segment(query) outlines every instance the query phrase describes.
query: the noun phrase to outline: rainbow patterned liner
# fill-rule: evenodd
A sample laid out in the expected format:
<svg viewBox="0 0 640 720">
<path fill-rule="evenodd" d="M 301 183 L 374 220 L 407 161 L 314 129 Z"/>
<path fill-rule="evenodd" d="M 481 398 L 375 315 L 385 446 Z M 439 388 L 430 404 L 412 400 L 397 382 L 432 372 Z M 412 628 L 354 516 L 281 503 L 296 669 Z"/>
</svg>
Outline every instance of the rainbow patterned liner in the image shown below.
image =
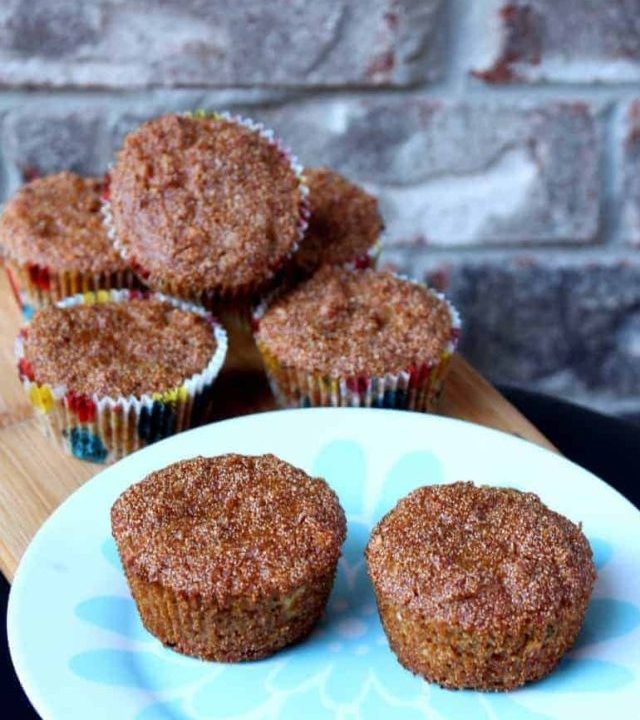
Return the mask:
<svg viewBox="0 0 640 720">
<path fill-rule="evenodd" d="M 26 319 L 30 318 L 34 311 L 46 305 L 55 303 L 66 297 L 82 293 L 116 289 L 133 289 L 141 287 L 141 283 L 133 272 L 128 269 L 112 273 L 102 272 L 91 273 L 78 271 L 58 271 L 35 264 L 21 264 L 8 257 L 4 257 L 4 266 L 14 296 Z"/>
<path fill-rule="evenodd" d="M 239 321 L 244 321 L 246 327 L 250 329 L 251 307 L 257 293 L 264 289 L 251 284 L 231 290 L 215 290 L 195 291 L 186 287 L 178 281 L 172 282 L 151 277 L 147 270 L 122 242 L 115 229 L 109 195 L 109 183 L 107 175 L 103 197 L 102 214 L 108 234 L 115 248 L 123 258 L 145 282 L 149 279 L 149 285 L 162 292 L 194 302 L 214 312 L 237 312 Z M 289 163 L 297 179 L 300 192 L 299 215 L 297 223 L 298 239 L 287 255 L 283 257 L 278 266 L 272 269 L 271 278 L 275 278 L 280 270 L 297 250 L 307 228 L 310 211 L 308 201 L 309 190 L 303 179 L 303 167 L 287 146 L 269 129 L 262 124 L 241 116 L 227 112 L 211 112 L 203 110 L 183 113 L 186 117 L 207 118 L 239 124 L 259 135 L 277 150 Z"/>
<path fill-rule="evenodd" d="M 216 344 L 214 353 L 204 370 L 188 378 L 180 385 L 164 391 L 138 397 L 83 395 L 75 393 L 63 385 L 53 387 L 36 381 L 31 367 L 24 353 L 24 338 L 28 335 L 29 325 L 22 329 L 16 341 L 16 354 L 20 379 L 31 404 L 35 408 L 44 433 L 60 445 L 65 452 L 83 460 L 104 463 L 113 462 L 142 447 L 207 421 L 210 411 L 213 384 L 223 364 L 227 348 L 226 332 L 210 313 L 201 307 L 158 293 L 124 289 L 118 290 L 90 292 L 66 298 L 56 304 L 60 307 L 70 307 L 85 304 L 113 302 L 119 303 L 140 298 L 158 299 L 205 318 L 210 325 Z"/>
<path fill-rule="evenodd" d="M 335 377 L 309 372 L 303 369 L 283 365 L 275 355 L 256 336 L 256 342 L 261 354 L 272 391 L 279 405 L 283 407 L 310 407 L 315 406 L 387 408 L 426 412 L 437 411 L 451 357 L 455 351 L 460 336 L 461 322 L 459 314 L 452 304 L 442 294 L 430 289 L 432 294 L 447 304 L 451 322 L 451 334 L 439 360 L 413 364 L 402 371 L 373 377 L 364 375 L 345 377 Z M 259 331 L 259 323 L 268 306 L 266 301 L 254 311 L 254 331 Z"/>
</svg>

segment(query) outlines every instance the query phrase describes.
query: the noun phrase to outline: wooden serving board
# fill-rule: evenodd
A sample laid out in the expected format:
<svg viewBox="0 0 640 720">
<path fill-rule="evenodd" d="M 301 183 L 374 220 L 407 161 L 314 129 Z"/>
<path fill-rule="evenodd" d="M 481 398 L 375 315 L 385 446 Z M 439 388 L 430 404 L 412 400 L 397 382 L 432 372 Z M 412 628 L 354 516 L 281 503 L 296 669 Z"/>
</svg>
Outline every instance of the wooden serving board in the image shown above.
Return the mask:
<svg viewBox="0 0 640 720">
<path fill-rule="evenodd" d="M 42 435 L 18 380 L 14 357 L 14 340 L 21 322 L 21 315 L 11 294 L 4 271 L 0 267 L 0 569 L 10 581 L 21 557 L 31 539 L 43 522 L 67 496 L 100 470 L 100 466 L 83 462 L 65 455 Z M 466 362 L 459 355 L 453 358 L 442 407 L 442 413 L 512 433 L 554 451 L 552 444 Z M 264 377 L 256 373 L 249 374 L 233 373 L 217 380 L 219 393 L 216 420 L 254 412 L 274 409 L 275 405 Z"/>
</svg>

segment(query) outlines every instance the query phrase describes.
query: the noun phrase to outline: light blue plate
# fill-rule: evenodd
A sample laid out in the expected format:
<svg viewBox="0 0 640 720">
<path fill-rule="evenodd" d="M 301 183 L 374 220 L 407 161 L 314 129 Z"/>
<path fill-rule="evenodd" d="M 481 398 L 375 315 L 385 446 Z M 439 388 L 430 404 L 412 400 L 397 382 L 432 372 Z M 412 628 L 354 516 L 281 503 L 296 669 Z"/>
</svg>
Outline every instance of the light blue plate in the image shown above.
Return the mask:
<svg viewBox="0 0 640 720">
<path fill-rule="evenodd" d="M 592 475 L 556 455 L 508 435 L 441 417 L 386 410 L 311 409 L 262 414 L 215 424 L 174 437 L 139 452 L 100 473 L 68 499 L 42 527 L 20 563 L 10 597 L 8 620 L 11 655 L 27 694 L 44 720 L 166 720 L 275 717 L 294 720 L 325 718 L 445 718 L 449 720 L 547 720 L 551 718 L 626 718 L 640 698 L 640 514 L 620 495 Z M 109 508 L 122 490 L 151 471 L 179 459 L 232 451 L 253 454 L 272 452 L 315 475 L 324 476 L 338 493 L 348 517 L 348 535 L 328 613 L 310 639 L 265 661 L 227 666 L 186 658 L 162 646 L 141 627 L 110 536 Z M 582 524 L 594 549 L 599 575 L 586 623 L 575 647 L 549 678 L 508 694 L 445 691 L 411 675 L 397 663 L 381 630 L 362 555 L 371 527 L 401 497 L 417 486 L 463 479 L 537 492 L 546 504 Z"/>
</svg>

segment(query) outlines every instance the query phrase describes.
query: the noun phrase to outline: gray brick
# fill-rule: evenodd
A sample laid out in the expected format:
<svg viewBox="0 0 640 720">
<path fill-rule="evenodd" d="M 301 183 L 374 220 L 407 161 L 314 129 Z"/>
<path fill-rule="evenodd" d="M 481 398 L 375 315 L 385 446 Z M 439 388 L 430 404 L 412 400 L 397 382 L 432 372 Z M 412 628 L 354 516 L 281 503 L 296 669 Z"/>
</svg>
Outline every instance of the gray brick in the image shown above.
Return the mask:
<svg viewBox="0 0 640 720">
<path fill-rule="evenodd" d="M 164 112 L 196 108 L 229 109 L 261 120 L 274 127 L 305 164 L 327 164 L 366 185 L 379 196 L 387 224 L 389 245 L 464 246 L 557 243 L 583 244 L 599 240 L 601 127 L 597 108 L 581 102 L 535 104 L 447 103 L 417 96 L 384 95 L 376 98 L 305 99 L 278 91 L 257 90 L 214 92 L 165 91 L 111 106 L 105 101 L 76 103 L 68 110 L 50 101 L 11 111 L 5 124 L 5 152 L 13 165 L 23 168 L 35 165 L 44 172 L 68 166 L 87 172 L 101 170 L 111 156 L 99 150 L 102 126 L 107 123 L 111 153 L 119 147 L 125 134 L 146 119 Z"/>
<path fill-rule="evenodd" d="M 59 110 L 35 107 L 31 109 L 15 110 L 8 112 L 4 121 L 2 138 L 3 154 L 10 173 L 17 180 L 20 176 L 25 180 L 33 175 L 50 173 L 68 169 L 85 174 L 99 174 L 105 170 L 105 160 L 101 152 L 102 117 L 98 109 Z"/>
<path fill-rule="evenodd" d="M 202 106 L 211 109 L 229 109 L 265 122 L 277 131 L 305 164 L 327 164 L 366 185 L 380 197 L 390 244 L 450 246 L 491 244 L 590 243 L 598 238 L 600 192 L 599 159 L 601 136 L 597 109 L 582 103 L 517 104 L 445 103 L 427 98 L 387 95 L 377 98 L 306 99 L 274 91 L 246 93 L 166 94 L 148 103 L 129 107 L 112 121 L 112 148 L 119 148 L 123 135 L 145 119 L 159 113 Z"/>
<path fill-rule="evenodd" d="M 640 245 L 640 100 L 636 100 L 629 105 L 625 114 L 623 131 L 621 139 L 622 173 L 622 239 L 635 245 Z"/>
<path fill-rule="evenodd" d="M 612 398 L 625 398 L 630 395 L 640 396 L 640 258 L 627 261 L 599 259 L 595 255 L 583 261 L 549 256 L 498 256 L 486 259 L 451 257 L 444 261 L 415 252 L 402 254 L 398 251 L 393 258 L 399 269 L 414 274 L 423 272 L 428 281 L 449 293 L 463 316 L 462 352 L 484 373 L 496 381 L 523 384 L 549 389 L 566 394 L 608 392 Z"/>
<path fill-rule="evenodd" d="M 0 46 L 3 50 L 27 57 L 37 56 L 53 60 L 62 57 L 72 56 L 81 51 L 85 51 L 100 40 L 103 27 L 104 16 L 102 3 L 71 2 L 62 0 L 5 0 L 4 7 L 0 12 Z"/>
<path fill-rule="evenodd" d="M 606 359 L 603 365 L 602 372 L 603 379 L 607 387 L 614 388 L 622 395 L 638 393 L 640 389 L 640 302 L 637 302 L 626 317 L 622 318 L 616 330 L 615 340 L 618 351 L 615 355 Z"/>
<path fill-rule="evenodd" d="M 178 113 L 200 109 L 225 110 L 251 117 L 257 116 L 262 109 L 290 97 L 292 93 L 276 89 L 253 88 L 249 89 L 233 89 L 204 92 L 202 90 L 166 89 L 157 90 L 152 93 L 145 92 L 142 99 L 130 100 L 119 104 L 117 109 L 111 108 L 108 133 L 111 150 L 115 152 L 121 147 L 124 136 L 145 121 L 163 114 L 174 112 Z"/>
<path fill-rule="evenodd" d="M 0 83 L 11 86 L 28 85 L 134 87 L 154 86 L 309 85 L 400 85 L 418 83 L 440 76 L 442 40 L 441 0 L 330 0 L 310 3 L 305 0 L 237 0 L 100 0 L 90 3 L 61 0 L 7 0 L 0 9 Z"/>
<path fill-rule="evenodd" d="M 490 16 L 484 28 L 477 28 L 477 37 L 492 49 L 474 65 L 474 75 L 490 83 L 529 82 L 627 82 L 640 80 L 640 0 L 581 0 L 577 3 L 566 0 L 496 0 L 488 4 Z M 485 35 L 489 31 L 499 35 L 487 44 Z"/>
<path fill-rule="evenodd" d="M 393 96 L 360 99 L 313 100 L 258 111 L 257 115 L 276 128 L 306 164 L 327 164 L 364 183 L 380 196 L 390 243 L 449 246 L 486 244 L 587 243 L 598 239 L 599 226 L 601 134 L 597 109 L 582 102 L 538 104 L 447 103 L 429 98 Z"/>
</svg>

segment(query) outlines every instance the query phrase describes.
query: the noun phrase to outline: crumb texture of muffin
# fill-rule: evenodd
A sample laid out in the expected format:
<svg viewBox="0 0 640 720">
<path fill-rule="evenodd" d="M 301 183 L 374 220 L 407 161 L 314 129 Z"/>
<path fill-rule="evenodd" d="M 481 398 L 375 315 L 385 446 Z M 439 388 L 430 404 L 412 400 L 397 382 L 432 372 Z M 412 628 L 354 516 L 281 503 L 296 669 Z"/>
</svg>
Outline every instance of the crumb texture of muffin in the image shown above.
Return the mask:
<svg viewBox="0 0 640 720">
<path fill-rule="evenodd" d="M 438 361 L 451 339 L 452 322 L 448 304 L 423 286 L 400 278 L 390 273 L 371 270 L 356 271 L 337 267 L 324 267 L 310 279 L 274 302 L 259 320 L 258 341 L 284 365 L 328 376 L 380 376 L 401 371 L 415 364 Z"/>
<path fill-rule="evenodd" d="M 9 258 L 21 264 L 30 264 L 60 272 L 69 270 L 91 273 L 114 273 L 126 270 L 126 264 L 112 246 L 104 226 L 101 213 L 101 181 L 94 178 L 84 178 L 70 172 L 62 172 L 34 180 L 22 187 L 6 204 L 0 220 L 0 243 Z"/>
<path fill-rule="evenodd" d="M 309 189 L 309 226 L 293 260 L 295 267 L 303 276 L 312 274 L 317 268 L 325 264 L 340 264 L 353 263 L 357 265 L 372 262 L 368 255 L 376 245 L 383 228 L 376 198 L 337 173 L 327 168 L 305 168 L 304 177 Z"/>
<path fill-rule="evenodd" d="M 300 180 L 287 153 L 275 142 L 256 130 L 223 116 L 210 117 L 166 115 L 147 122 L 127 136 L 111 173 L 109 194 L 113 228 L 117 242 L 151 287 L 189 298 L 206 294 L 214 298 L 238 298 L 261 290 L 295 248 L 299 239 L 303 194 Z"/>
<path fill-rule="evenodd" d="M 230 662 L 262 658 L 306 636 L 320 618 L 329 596 L 346 530 L 344 513 L 334 492 L 324 483 L 272 455 L 246 456 L 232 454 L 209 458 L 200 457 L 181 461 L 153 473 L 124 492 L 113 505 L 111 513 L 112 530 L 130 587 L 145 627 L 168 646 L 186 654 L 217 661 Z"/>
<path fill-rule="evenodd" d="M 62 385 L 74 393 L 114 397 L 140 396 L 165 391 L 178 386 L 191 376 L 204 370 L 216 350 L 216 343 L 209 323 L 202 317 L 159 300 L 141 298 L 122 303 L 77 304 L 71 307 L 50 306 L 38 311 L 30 324 L 24 343 L 24 353 L 36 381 L 54 387 Z"/>
<path fill-rule="evenodd" d="M 509 690 L 549 674 L 574 642 L 582 624 L 596 576 L 589 544 L 580 527 L 544 505 L 536 495 L 513 489 L 477 486 L 469 482 L 422 487 L 402 499 L 375 527 L 366 550 L 367 567 L 374 589 L 382 623 L 391 647 L 404 668 L 444 687 L 486 690 Z"/>
</svg>

